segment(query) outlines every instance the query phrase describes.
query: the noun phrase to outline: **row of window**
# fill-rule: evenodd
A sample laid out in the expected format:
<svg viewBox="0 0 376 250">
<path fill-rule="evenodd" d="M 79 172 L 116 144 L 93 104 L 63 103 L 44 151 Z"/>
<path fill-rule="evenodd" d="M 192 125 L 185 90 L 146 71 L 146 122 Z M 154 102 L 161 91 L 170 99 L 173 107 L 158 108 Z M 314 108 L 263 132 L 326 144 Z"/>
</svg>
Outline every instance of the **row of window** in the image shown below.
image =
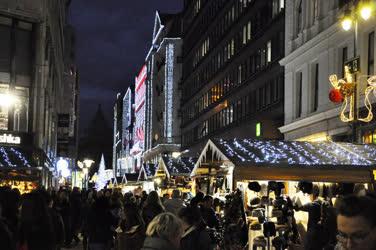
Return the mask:
<svg viewBox="0 0 376 250">
<path fill-rule="evenodd" d="M 257 50 L 247 58 L 243 62 L 236 66 L 230 71 L 216 84 L 207 92 L 202 95 L 194 104 L 186 108 L 183 113 L 183 124 L 198 116 L 208 108 L 212 104 L 220 101 L 223 96 L 245 83 L 246 80 L 269 65 L 274 60 L 282 56 L 283 54 L 283 48 L 278 50 L 273 50 L 273 47 L 281 47 L 283 43 L 283 39 L 278 38 L 281 36 L 283 38 L 283 33 L 280 32 L 277 39 L 270 40 L 261 48 Z M 198 84 L 202 83 L 208 80 L 204 78 L 209 76 L 208 72 L 201 81 L 201 74 L 198 74 L 196 80 L 193 85 L 194 87 L 199 88 Z M 282 44 L 279 46 L 272 46 L 272 40 Z M 183 92 L 183 96 L 189 95 L 192 93 Z M 187 88 L 183 89 L 187 91 Z"/>
<path fill-rule="evenodd" d="M 186 83 L 183 89 L 184 96 L 188 99 L 214 76 L 218 70 L 222 68 L 230 59 L 244 48 L 252 38 L 252 22 L 250 21 L 241 27 L 239 32 L 224 45 L 198 73 Z M 276 34 L 271 41 L 269 41 L 265 47 L 258 50 L 259 55 L 255 57 L 257 61 L 254 63 L 256 71 L 261 68 L 268 62 L 283 55 L 284 51 L 284 36 L 282 31 Z M 199 60 L 196 54 L 195 65 L 204 57 L 200 56 Z M 201 55 L 206 55 L 207 50 L 200 49 Z"/>
<path fill-rule="evenodd" d="M 193 58 L 190 65 L 185 65 L 193 68 L 187 72 L 192 71 L 204 57 L 207 54 L 208 48 L 204 54 L 203 52 L 203 48 L 206 48 L 205 44 L 207 40 L 210 40 L 214 46 L 210 46 L 213 48 L 220 42 L 222 37 L 226 32 L 234 23 L 242 13 L 249 5 L 253 1 L 247 0 L 241 1 L 236 1 L 228 10 L 222 19 L 218 23 L 211 33 L 209 34 L 207 39 L 197 48 L 195 53 L 193 53 Z M 240 41 L 241 39 L 244 45 L 251 40 L 252 26 L 253 25 L 254 31 L 260 30 L 265 24 L 271 20 L 269 17 L 273 18 L 283 10 L 284 6 L 284 0 L 273 0 L 271 7 L 266 5 L 262 10 L 252 17 L 253 23 L 249 20 L 243 27 L 243 28 L 240 32 Z M 191 35 L 186 38 L 185 44 L 188 49 L 195 44 L 196 41 L 192 42 L 190 40 Z M 196 35 L 200 36 L 200 32 Z"/>
<path fill-rule="evenodd" d="M 279 103 L 283 99 L 284 77 L 282 74 L 276 78 L 266 83 L 261 87 L 252 91 L 248 94 L 229 104 L 225 101 L 221 104 L 222 110 L 214 114 L 207 120 L 195 127 L 191 130 L 183 134 L 183 145 L 186 146 L 200 139 L 212 134 L 221 129 L 236 123 L 246 121 L 248 118 L 253 116 L 257 112 L 265 110 Z"/>
</svg>

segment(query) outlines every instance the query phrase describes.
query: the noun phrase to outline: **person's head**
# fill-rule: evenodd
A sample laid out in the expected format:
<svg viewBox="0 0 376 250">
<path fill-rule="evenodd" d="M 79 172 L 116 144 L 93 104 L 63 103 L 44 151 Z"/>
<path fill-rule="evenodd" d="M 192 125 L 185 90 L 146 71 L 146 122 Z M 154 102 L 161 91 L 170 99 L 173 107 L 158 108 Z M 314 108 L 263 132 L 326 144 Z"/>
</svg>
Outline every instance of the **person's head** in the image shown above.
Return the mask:
<svg viewBox="0 0 376 250">
<path fill-rule="evenodd" d="M 180 199 L 181 198 L 181 194 L 180 190 L 176 189 L 174 189 L 172 193 L 172 194 L 171 198 L 176 199 Z"/>
<path fill-rule="evenodd" d="M 188 193 L 184 192 L 182 195 L 182 200 L 188 200 L 189 198 L 189 197 Z"/>
<path fill-rule="evenodd" d="M 161 201 L 157 192 L 155 191 L 151 191 L 147 198 L 146 203 L 148 205 L 161 205 Z"/>
<path fill-rule="evenodd" d="M 213 206 L 213 197 L 209 196 L 211 195 L 206 195 L 203 199 L 202 205 L 206 208 L 212 208 Z"/>
<path fill-rule="evenodd" d="M 196 195 L 197 196 L 195 196 L 198 202 L 198 203 L 202 202 L 202 201 L 204 197 L 205 196 L 203 192 L 199 191 Z"/>
<path fill-rule="evenodd" d="M 163 200 L 168 200 L 170 197 L 171 196 L 167 193 L 166 193 L 164 194 L 163 195 Z"/>
<path fill-rule="evenodd" d="M 363 196 L 359 197 L 354 195 L 350 195 L 343 198 L 339 201 L 337 209 L 337 224 L 339 236 L 339 242 L 343 245 L 344 249 L 350 249 L 355 250 L 359 249 L 366 250 L 376 249 L 376 199 L 368 196 Z"/>
<path fill-rule="evenodd" d="M 183 222 L 184 229 L 186 229 L 192 226 L 197 225 L 202 221 L 201 213 L 199 208 L 195 207 L 188 206 L 183 208 L 179 211 L 179 217 Z"/>
<path fill-rule="evenodd" d="M 143 199 L 146 199 L 147 195 L 148 196 L 146 191 L 144 191 L 146 190 L 142 191 L 141 196 Z"/>
<path fill-rule="evenodd" d="M 179 248 L 180 246 L 180 241 L 183 234 L 183 228 L 181 220 L 177 217 L 171 213 L 161 213 L 154 218 L 149 224 L 146 231 L 146 235 L 150 237 L 154 237 L 161 238 L 170 242 L 174 247 Z"/>
</svg>

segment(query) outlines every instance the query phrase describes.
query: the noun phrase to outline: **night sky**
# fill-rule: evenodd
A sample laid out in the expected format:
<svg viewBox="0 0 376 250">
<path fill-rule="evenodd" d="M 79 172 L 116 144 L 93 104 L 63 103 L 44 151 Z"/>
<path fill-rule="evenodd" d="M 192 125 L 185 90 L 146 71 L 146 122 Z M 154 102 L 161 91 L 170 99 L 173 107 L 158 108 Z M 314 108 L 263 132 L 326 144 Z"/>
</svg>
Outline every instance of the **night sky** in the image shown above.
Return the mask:
<svg viewBox="0 0 376 250">
<path fill-rule="evenodd" d="M 177 13 L 183 8 L 183 0 L 73 0 L 70 7 L 70 22 L 76 30 L 76 47 L 77 63 L 80 74 L 80 132 L 87 127 L 99 104 L 102 104 L 109 125 L 113 126 L 113 105 L 118 92 L 124 92 L 130 83 L 134 82 L 135 77 L 141 68 L 151 44 L 156 10 L 166 13 Z"/>
</svg>

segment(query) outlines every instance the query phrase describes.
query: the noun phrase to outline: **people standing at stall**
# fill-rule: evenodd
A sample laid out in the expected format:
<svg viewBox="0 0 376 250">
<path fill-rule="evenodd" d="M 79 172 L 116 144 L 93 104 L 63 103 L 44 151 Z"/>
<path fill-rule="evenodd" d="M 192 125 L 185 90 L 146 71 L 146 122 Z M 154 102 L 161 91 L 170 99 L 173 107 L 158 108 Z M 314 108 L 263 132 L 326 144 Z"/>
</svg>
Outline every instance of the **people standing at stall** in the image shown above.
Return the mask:
<svg viewBox="0 0 376 250">
<path fill-rule="evenodd" d="M 152 191 L 148 196 L 144 206 L 142 210 L 142 217 L 145 223 L 145 225 L 148 225 L 154 218 L 156 216 L 161 213 L 165 211 L 165 209 L 161 202 L 161 201 L 157 192 L 156 191 Z"/>
<path fill-rule="evenodd" d="M 210 237 L 206 230 L 206 226 L 202 219 L 200 211 L 197 207 L 193 207 L 189 206 L 180 210 L 179 214 L 179 218 L 183 221 L 183 225 L 184 233 L 181 240 L 181 250 L 189 250 L 193 249 L 202 250 L 209 250 L 213 249 Z"/>
<path fill-rule="evenodd" d="M 172 193 L 171 199 L 166 200 L 163 204 L 166 210 L 166 212 L 170 212 L 176 215 L 177 215 L 181 208 L 185 207 L 183 200 L 181 198 L 181 194 L 180 190 L 176 189 L 174 189 Z"/>
<path fill-rule="evenodd" d="M 318 185 L 313 185 L 311 192 L 311 202 L 306 204 L 301 207 L 297 207 L 296 210 L 300 210 L 303 211 L 308 212 L 307 234 L 304 241 L 304 250 L 310 250 L 321 249 L 323 246 L 322 230 L 319 224 L 321 217 L 321 208 L 322 202 L 319 198 L 319 193 L 320 191 Z"/>
<path fill-rule="evenodd" d="M 136 204 L 125 204 L 124 207 L 124 218 L 120 224 L 120 229 L 121 227 L 122 232 L 118 234 L 118 238 L 117 240 L 118 244 L 116 249 L 121 250 L 140 250 L 143 244 L 145 237 L 145 224 L 141 216 L 140 210 Z"/>
<path fill-rule="evenodd" d="M 206 224 L 209 228 L 218 228 L 219 224 L 219 221 L 213 208 L 213 197 L 206 195 L 203 199 L 202 204 L 200 208 L 201 213 L 202 217 Z"/>
</svg>

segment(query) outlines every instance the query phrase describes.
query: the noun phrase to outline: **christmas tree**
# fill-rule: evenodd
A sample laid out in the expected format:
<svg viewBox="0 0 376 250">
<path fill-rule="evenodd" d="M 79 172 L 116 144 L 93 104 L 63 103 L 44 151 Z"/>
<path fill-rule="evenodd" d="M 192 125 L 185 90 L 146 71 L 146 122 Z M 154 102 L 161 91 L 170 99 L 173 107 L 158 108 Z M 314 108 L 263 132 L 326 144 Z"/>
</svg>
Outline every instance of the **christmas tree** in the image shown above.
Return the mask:
<svg viewBox="0 0 376 250">
<path fill-rule="evenodd" d="M 105 187 L 108 180 L 105 170 L 105 164 L 103 152 L 101 158 L 101 159 L 97 175 L 97 178 L 95 186 L 98 191 L 104 188 Z"/>
</svg>

